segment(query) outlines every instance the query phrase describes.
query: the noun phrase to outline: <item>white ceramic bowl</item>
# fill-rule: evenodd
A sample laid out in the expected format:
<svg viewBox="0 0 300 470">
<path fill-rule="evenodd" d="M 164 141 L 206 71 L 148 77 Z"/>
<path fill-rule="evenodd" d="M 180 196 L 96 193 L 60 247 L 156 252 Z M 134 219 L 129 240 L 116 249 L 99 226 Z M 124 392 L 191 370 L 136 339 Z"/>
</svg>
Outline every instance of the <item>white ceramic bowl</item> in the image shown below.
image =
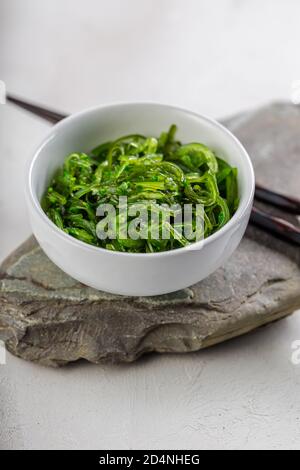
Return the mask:
<svg viewBox="0 0 300 470">
<path fill-rule="evenodd" d="M 100 290 L 123 295 L 142 296 L 163 294 L 190 286 L 208 276 L 224 263 L 237 247 L 245 231 L 249 219 L 254 193 L 254 172 L 249 156 L 238 140 L 220 124 L 208 118 L 180 108 L 154 103 L 109 104 L 75 114 L 55 125 L 34 154 L 28 170 L 26 185 L 26 195 L 33 232 L 44 251 L 53 262 L 69 275 L 87 285 Z M 220 230 L 203 241 L 195 244 L 192 250 L 186 247 L 171 251 L 151 254 L 136 254 L 115 252 L 88 245 L 64 233 L 46 216 L 40 205 L 41 198 L 56 169 L 62 165 L 67 154 L 76 151 L 88 151 L 103 141 L 112 140 L 122 135 L 133 133 L 157 136 L 174 122 L 178 127 L 178 139 L 185 143 L 196 141 L 203 142 L 216 151 L 219 156 L 238 168 L 238 178 L 240 202 L 238 209 L 230 221 Z"/>
</svg>

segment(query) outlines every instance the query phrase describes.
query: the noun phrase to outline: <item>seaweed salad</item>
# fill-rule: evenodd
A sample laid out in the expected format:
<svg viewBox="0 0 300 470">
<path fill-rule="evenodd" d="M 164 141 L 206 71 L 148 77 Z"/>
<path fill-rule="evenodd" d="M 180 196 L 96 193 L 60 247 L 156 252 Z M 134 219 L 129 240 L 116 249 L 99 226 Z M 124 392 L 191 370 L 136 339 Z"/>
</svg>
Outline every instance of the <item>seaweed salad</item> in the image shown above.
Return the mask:
<svg viewBox="0 0 300 470">
<path fill-rule="evenodd" d="M 168 132 L 162 132 L 158 138 L 145 136 L 137 134 L 124 136 L 114 141 L 102 143 L 88 153 L 73 153 L 67 156 L 62 167 L 55 174 L 42 200 L 43 209 L 56 226 L 68 234 L 88 244 L 116 251 L 135 253 L 154 253 L 184 247 L 198 240 L 195 231 L 196 212 L 195 205 L 202 206 L 202 237 L 205 238 L 222 228 L 231 218 L 235 212 L 239 203 L 238 195 L 237 170 L 216 155 L 214 151 L 202 143 L 195 142 L 183 144 L 176 139 L 176 126 L 172 125 Z M 115 237 L 108 229 L 106 238 L 100 237 L 97 229 L 109 220 L 97 211 L 100 204 L 111 205 L 115 210 L 115 217 L 110 226 L 119 227 L 123 224 L 123 231 L 117 230 Z M 139 237 L 129 237 L 124 231 L 134 220 L 133 213 L 141 210 L 141 206 L 145 214 L 156 213 L 155 220 L 139 221 Z M 195 234 L 188 238 L 184 229 L 188 223 L 180 216 L 180 209 L 187 205 L 192 205 L 190 224 L 190 232 Z M 120 204 L 120 198 L 127 204 L 125 213 Z M 169 236 L 161 236 L 167 228 Z"/>
</svg>

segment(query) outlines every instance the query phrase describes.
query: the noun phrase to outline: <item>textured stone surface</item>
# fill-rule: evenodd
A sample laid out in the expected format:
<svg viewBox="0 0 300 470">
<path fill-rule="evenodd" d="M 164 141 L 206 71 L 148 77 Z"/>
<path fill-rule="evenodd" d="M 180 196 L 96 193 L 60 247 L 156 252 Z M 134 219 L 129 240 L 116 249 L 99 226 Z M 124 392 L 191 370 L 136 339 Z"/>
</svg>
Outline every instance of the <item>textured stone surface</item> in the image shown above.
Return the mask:
<svg viewBox="0 0 300 470">
<path fill-rule="evenodd" d="M 197 350 L 245 333 L 258 327 L 286 316 L 300 307 L 300 250 L 257 229 L 249 227 L 245 238 L 227 264 L 201 283 L 176 293 L 152 298 L 127 298 L 115 296 L 94 290 L 79 283 L 66 275 L 51 263 L 31 238 L 6 260 L 1 269 L 0 294 L 0 338 L 6 341 L 7 348 L 15 355 L 46 365 L 57 366 L 83 358 L 95 363 L 105 360 L 118 362 L 133 361 L 146 352 L 185 352 Z M 243 142 L 249 151 L 256 168 L 257 179 L 274 189 L 300 196 L 299 180 L 300 160 L 300 110 L 288 104 L 276 104 L 258 111 L 229 120 L 227 124 Z"/>
</svg>

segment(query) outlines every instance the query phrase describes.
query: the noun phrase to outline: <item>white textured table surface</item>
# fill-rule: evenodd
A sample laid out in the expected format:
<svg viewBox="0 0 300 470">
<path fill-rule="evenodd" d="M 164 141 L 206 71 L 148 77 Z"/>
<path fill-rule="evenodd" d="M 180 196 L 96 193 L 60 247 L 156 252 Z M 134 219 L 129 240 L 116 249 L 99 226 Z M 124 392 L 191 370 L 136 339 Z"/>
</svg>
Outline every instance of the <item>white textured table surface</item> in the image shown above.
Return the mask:
<svg viewBox="0 0 300 470">
<path fill-rule="evenodd" d="M 214 116 L 224 116 L 277 99 L 289 99 L 292 82 L 300 78 L 299 51 L 300 32 L 299 27 L 300 4 L 297 0 L 275 1 L 201 0 L 109 0 L 71 0 L 0 0 L 0 77 L 11 91 L 48 105 L 71 112 L 95 104 L 119 100 L 153 100 L 180 105 Z M 152 356 L 130 366 L 94 366 L 83 363 L 62 370 L 49 370 L 19 360 L 9 355 L 6 365 L 0 365 L 0 448 L 39 449 L 72 448 L 148 448 L 195 449 L 300 448 L 300 366 L 291 364 L 292 342 L 300 338 L 300 315 L 294 316 L 249 335 L 200 353 L 183 356 Z M 48 129 L 46 124 L 11 106 L 0 106 L 0 261 L 30 234 L 23 197 L 24 166 L 31 152 Z"/>
</svg>

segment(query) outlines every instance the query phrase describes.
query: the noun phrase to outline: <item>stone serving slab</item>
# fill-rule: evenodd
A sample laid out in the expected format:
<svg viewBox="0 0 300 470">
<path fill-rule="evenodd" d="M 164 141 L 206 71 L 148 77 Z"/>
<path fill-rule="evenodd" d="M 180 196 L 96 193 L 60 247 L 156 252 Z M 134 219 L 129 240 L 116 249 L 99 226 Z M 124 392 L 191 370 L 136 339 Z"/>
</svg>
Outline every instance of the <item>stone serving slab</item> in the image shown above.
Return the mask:
<svg viewBox="0 0 300 470">
<path fill-rule="evenodd" d="M 20 247 L 1 265 L 0 284 L 0 339 L 4 341 L 8 350 L 16 356 L 48 366 L 60 366 L 83 358 L 96 364 L 102 361 L 130 362 L 149 352 L 188 352 L 198 350 L 246 333 L 261 326 L 287 316 L 300 308 L 300 250 L 250 225 L 239 247 L 227 263 L 207 279 L 187 289 L 171 294 L 149 298 L 138 298 L 115 296 L 86 287 L 65 274 L 50 261 L 32 237 Z M 224 122 L 243 142 L 253 160 L 258 181 L 275 190 L 300 197 L 300 109 L 292 104 L 277 103 L 252 112 L 235 117 Z M 269 207 L 268 211 L 279 214 L 276 210 Z"/>
</svg>

